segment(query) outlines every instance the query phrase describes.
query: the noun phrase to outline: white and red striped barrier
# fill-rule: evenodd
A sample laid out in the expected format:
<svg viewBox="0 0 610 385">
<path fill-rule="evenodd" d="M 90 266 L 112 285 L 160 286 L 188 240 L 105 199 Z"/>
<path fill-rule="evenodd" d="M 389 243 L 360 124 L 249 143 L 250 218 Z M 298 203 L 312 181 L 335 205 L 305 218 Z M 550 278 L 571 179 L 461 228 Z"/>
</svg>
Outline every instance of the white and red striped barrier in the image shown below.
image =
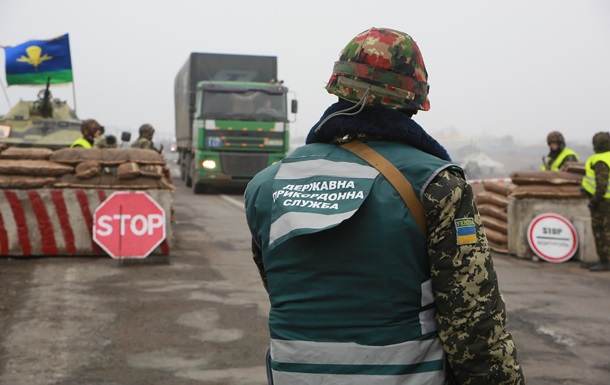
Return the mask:
<svg viewBox="0 0 610 385">
<path fill-rule="evenodd" d="M 77 189 L 30 189 L 28 190 L 0 190 L 0 256 L 53 256 L 76 255 L 107 255 L 95 242 L 92 237 L 93 220 L 95 209 L 115 190 Z M 171 202 L 171 193 L 166 190 L 148 190 L 147 193 L 154 199 L 169 213 Z M 170 250 L 168 239 L 165 239 L 153 253 L 167 255 Z"/>
<path fill-rule="evenodd" d="M 488 178 L 486 179 L 475 179 L 467 180 L 468 185 L 469 184 L 481 184 L 486 182 L 503 183 L 510 183 L 512 182 L 511 178 Z"/>
</svg>

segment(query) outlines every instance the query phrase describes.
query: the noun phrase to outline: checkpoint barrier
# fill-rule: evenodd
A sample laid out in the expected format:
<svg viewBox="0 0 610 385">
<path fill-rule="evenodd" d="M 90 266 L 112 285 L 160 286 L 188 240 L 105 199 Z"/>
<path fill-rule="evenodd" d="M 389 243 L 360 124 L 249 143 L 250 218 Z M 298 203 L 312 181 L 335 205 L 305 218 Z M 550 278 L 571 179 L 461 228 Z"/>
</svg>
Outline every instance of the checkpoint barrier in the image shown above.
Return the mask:
<svg viewBox="0 0 610 385">
<path fill-rule="evenodd" d="M 45 256 L 67 256 L 76 255 L 103 256 L 108 254 L 93 240 L 92 233 L 95 209 L 117 190 L 105 189 L 67 189 L 46 189 L 0 190 L 0 256 L 22 257 Z M 170 215 L 172 198 L 172 190 L 153 189 L 144 191 L 166 212 L 166 238 L 153 250 L 152 254 L 168 255 L 170 251 L 171 237 Z"/>
</svg>

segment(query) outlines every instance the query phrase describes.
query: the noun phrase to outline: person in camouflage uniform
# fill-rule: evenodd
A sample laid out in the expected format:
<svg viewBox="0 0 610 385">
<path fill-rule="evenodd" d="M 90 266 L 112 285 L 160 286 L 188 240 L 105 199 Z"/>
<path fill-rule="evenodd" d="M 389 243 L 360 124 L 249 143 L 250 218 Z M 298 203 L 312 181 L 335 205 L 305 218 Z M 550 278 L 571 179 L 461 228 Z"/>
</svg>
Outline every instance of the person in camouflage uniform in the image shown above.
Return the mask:
<svg viewBox="0 0 610 385">
<path fill-rule="evenodd" d="M 452 163 L 446 150 L 411 119 L 416 112 L 429 110 L 427 74 L 418 46 L 409 35 L 396 30 L 372 28 L 356 36 L 341 52 L 326 89 L 340 99 L 328 108 L 306 138 L 306 145 L 298 148 L 291 155 L 257 174 L 245 189 L 246 218 L 252 235 L 252 253 L 271 303 L 269 322 L 271 344 L 267 359 L 269 383 L 280 385 L 296 383 L 335 384 L 339 373 L 343 384 L 419 384 L 520 385 L 525 383 L 514 342 L 506 327 L 506 313 L 484 228 L 474 201 L 473 192 L 460 168 Z M 337 145 L 355 140 L 365 142 L 392 162 L 411 183 L 425 214 L 425 228 L 415 226 L 415 216 L 385 178 L 363 161 Z M 330 186 L 365 186 L 336 192 L 337 204 L 313 190 Z M 438 350 L 429 358 L 431 349 L 420 344 L 438 340 Z M 336 214 L 346 203 L 354 206 Z M 414 373 L 412 367 L 420 367 L 421 373 Z"/>
<path fill-rule="evenodd" d="M 549 147 L 549 153 L 543 160 L 543 165 L 541 166 L 541 170 L 546 171 L 559 171 L 563 166 L 565 164 L 569 162 L 578 162 L 578 156 L 576 152 L 566 147 L 564 136 L 559 131 L 553 131 L 547 135 L 547 143 Z"/>
<path fill-rule="evenodd" d="M 149 124 L 142 124 L 139 129 L 139 138 L 130 146 L 133 148 L 150 149 L 159 152 L 155 147 L 152 140 L 155 131 L 153 126 Z"/>
<path fill-rule="evenodd" d="M 596 250 L 600 261 L 589 266 L 585 265 L 592 271 L 610 271 L 610 185 L 609 181 L 610 177 L 610 133 L 606 132 L 597 132 L 593 138 L 593 146 L 595 154 L 588 158 L 585 164 L 585 175 L 582 181 L 582 190 L 589 199 L 589 206 L 591 215 L 592 229 L 596 245 Z"/>
</svg>

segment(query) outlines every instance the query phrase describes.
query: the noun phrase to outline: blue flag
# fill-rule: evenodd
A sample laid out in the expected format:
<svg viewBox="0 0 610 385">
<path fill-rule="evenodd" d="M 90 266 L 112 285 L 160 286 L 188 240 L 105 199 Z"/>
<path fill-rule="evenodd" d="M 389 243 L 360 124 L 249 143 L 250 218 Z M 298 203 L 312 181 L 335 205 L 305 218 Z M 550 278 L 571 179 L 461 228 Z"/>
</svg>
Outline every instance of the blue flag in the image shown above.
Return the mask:
<svg viewBox="0 0 610 385">
<path fill-rule="evenodd" d="M 64 83 L 68 83 L 73 81 L 72 69 L 68 33 L 59 37 L 48 40 L 32 40 L 14 47 L 4 47 L 6 63 L 5 67 L 6 71 L 7 85 L 30 84 L 45 84 L 50 77 L 50 84 Z"/>
</svg>

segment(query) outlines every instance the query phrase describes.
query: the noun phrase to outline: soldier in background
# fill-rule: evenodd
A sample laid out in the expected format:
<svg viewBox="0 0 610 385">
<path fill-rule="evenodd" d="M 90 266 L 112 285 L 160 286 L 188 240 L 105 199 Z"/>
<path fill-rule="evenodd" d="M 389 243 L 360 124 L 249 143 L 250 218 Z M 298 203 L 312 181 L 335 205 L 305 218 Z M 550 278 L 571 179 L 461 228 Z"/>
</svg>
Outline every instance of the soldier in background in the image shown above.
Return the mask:
<svg viewBox="0 0 610 385">
<path fill-rule="evenodd" d="M 96 145 L 97 148 L 117 148 L 117 145 L 118 146 L 116 137 L 113 135 L 107 135 L 109 136 L 104 136 L 103 139 L 98 141 Z"/>
<path fill-rule="evenodd" d="M 310 131 L 305 146 L 298 147 L 291 155 L 255 175 L 245 190 L 246 219 L 251 232 L 253 257 L 270 298 L 269 328 L 272 341 L 267 361 L 270 384 L 407 384 L 523 385 L 524 379 L 512 337 L 506 329 L 506 314 L 482 221 L 475 204 L 473 192 L 460 168 L 452 163 L 446 150 L 411 118 L 416 112 L 429 110 L 427 74 L 419 48 L 409 35 L 395 30 L 371 28 L 352 39 L 341 53 L 325 90 L 340 99 L 328 108 Z M 408 205 L 377 168 L 342 146 L 371 148 L 392 164 L 396 173 L 411 182 L 413 196 Z"/>
<path fill-rule="evenodd" d="M 152 140 L 155 131 L 153 126 L 149 124 L 142 124 L 139 129 L 139 137 L 130 147 L 134 148 L 148 149 L 160 152 L 154 145 Z"/>
<path fill-rule="evenodd" d="M 550 132 L 547 137 L 547 141 L 550 151 L 546 157 L 543 157 L 543 164 L 541 167 L 541 171 L 559 171 L 564 164 L 570 162 L 578 162 L 578 155 L 572 150 L 566 147 L 565 140 L 562 134 L 557 131 Z"/>
<path fill-rule="evenodd" d="M 81 129 L 82 137 L 78 139 L 71 144 L 70 148 L 93 148 L 96 139 L 100 134 L 102 126 L 94 119 L 88 119 L 81 122 Z"/>
<path fill-rule="evenodd" d="M 606 132 L 597 132 L 593 138 L 593 147 L 595 154 L 588 158 L 585 164 L 585 175 L 582 181 L 582 187 L 584 192 L 589 199 L 589 205 L 591 216 L 593 233 L 596 245 L 596 250 L 600 261 L 587 267 L 592 271 L 610 271 L 610 185 L 609 181 L 610 177 L 610 133 Z"/>
</svg>

